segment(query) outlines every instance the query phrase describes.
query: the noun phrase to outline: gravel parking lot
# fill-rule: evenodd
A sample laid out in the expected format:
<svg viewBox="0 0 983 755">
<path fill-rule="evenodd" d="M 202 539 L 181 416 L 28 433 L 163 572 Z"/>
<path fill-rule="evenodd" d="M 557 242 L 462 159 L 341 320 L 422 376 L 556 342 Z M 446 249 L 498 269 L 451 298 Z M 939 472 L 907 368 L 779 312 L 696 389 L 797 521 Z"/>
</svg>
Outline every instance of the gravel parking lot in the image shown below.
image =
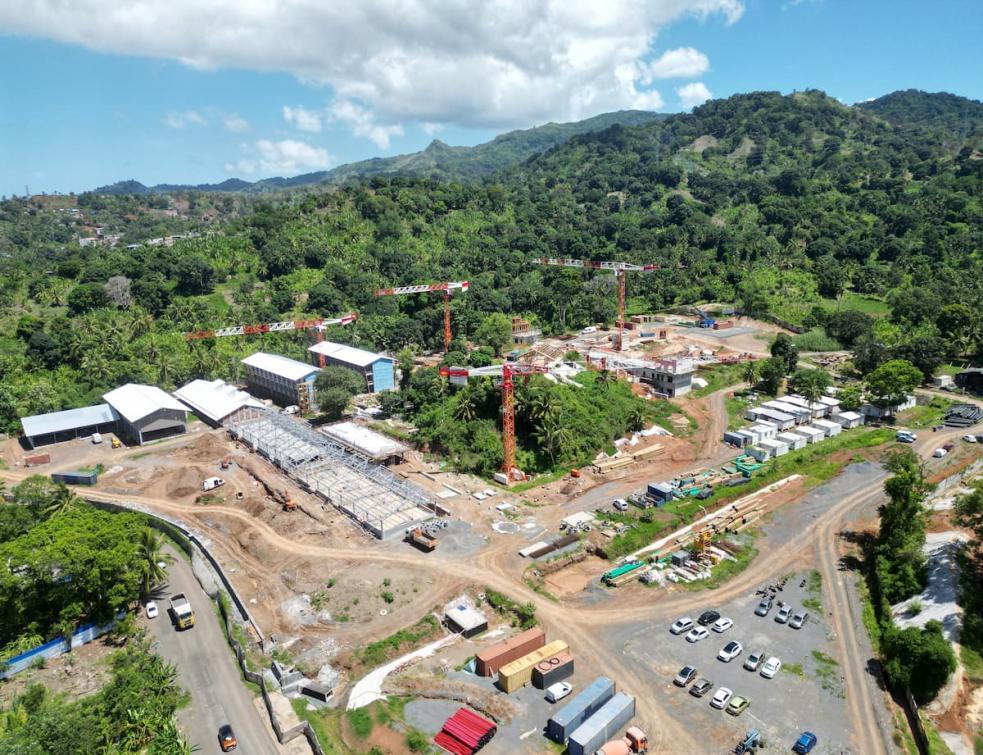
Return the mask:
<svg viewBox="0 0 983 755">
<path fill-rule="evenodd" d="M 760 597 L 749 594 L 724 605 L 713 605 L 709 594 L 706 607 L 734 620 L 734 626 L 721 634 L 711 631 L 709 637 L 696 643 L 687 642 L 684 634 L 676 636 L 669 633 L 669 623 L 620 629 L 616 641 L 624 643 L 624 653 L 638 660 L 640 667 L 652 669 L 654 690 L 669 712 L 692 731 L 706 733 L 708 753 L 733 747 L 748 728 L 756 728 L 766 735 L 771 748 L 785 752 L 803 729 L 813 731 L 820 738 L 815 752 L 833 755 L 850 751 L 842 678 L 822 611 L 811 610 L 808 622 L 799 630 L 774 622 L 779 598 L 800 610 L 804 601 L 822 599 L 816 578 L 807 573 L 790 576 L 769 615 L 761 618 L 753 613 Z M 709 706 L 714 691 L 722 685 L 751 700 L 751 706 L 737 718 Z M 703 698 L 696 698 L 671 682 L 685 664 L 698 668 L 697 678 L 706 677 L 715 685 Z M 755 650 L 781 659 L 783 669 L 771 680 L 743 668 L 744 660 Z M 743 643 L 743 653 L 728 663 L 717 660 L 718 651 L 732 639 Z"/>
</svg>

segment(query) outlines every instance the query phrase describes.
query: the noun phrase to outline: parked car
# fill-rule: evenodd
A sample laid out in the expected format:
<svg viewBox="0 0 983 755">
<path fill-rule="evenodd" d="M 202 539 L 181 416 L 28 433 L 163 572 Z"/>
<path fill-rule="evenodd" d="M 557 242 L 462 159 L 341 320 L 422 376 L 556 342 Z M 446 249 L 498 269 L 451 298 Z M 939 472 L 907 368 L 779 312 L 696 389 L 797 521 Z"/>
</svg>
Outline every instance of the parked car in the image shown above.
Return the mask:
<svg viewBox="0 0 983 755">
<path fill-rule="evenodd" d="M 782 664 L 780 660 L 776 657 L 772 656 L 764 663 L 760 670 L 760 675 L 765 678 L 771 679 L 780 671 Z"/>
<path fill-rule="evenodd" d="M 690 694 L 696 697 L 702 697 L 713 687 L 713 683 L 709 680 L 705 678 L 699 678 L 689 690 Z"/>
<path fill-rule="evenodd" d="M 715 621 L 711 627 L 715 632 L 722 633 L 733 627 L 733 620 L 727 617 L 722 617 Z"/>
<path fill-rule="evenodd" d="M 789 626 L 796 629 L 801 629 L 803 625 L 807 622 L 809 615 L 807 611 L 802 610 L 795 613 L 792 617 L 789 623 Z"/>
<path fill-rule="evenodd" d="M 977 443 L 977 437 L 971 434 L 966 435 L 962 436 L 962 440 L 969 443 Z"/>
<path fill-rule="evenodd" d="M 784 605 L 779 608 L 779 610 L 774 619 L 777 623 L 784 624 L 788 622 L 790 615 L 792 611 L 792 607 L 788 605 Z"/>
<path fill-rule="evenodd" d="M 731 641 L 721 649 L 717 657 L 719 661 L 728 662 L 742 653 L 743 647 L 741 643 L 736 641 Z"/>
<path fill-rule="evenodd" d="M 751 701 L 747 698 L 742 696 L 735 696 L 730 701 L 726 709 L 727 713 L 734 716 L 740 716 L 749 706 Z"/>
<path fill-rule="evenodd" d="M 771 609 L 773 604 L 773 598 L 769 596 L 761 600 L 755 610 L 755 614 L 762 617 L 767 616 Z"/>
<path fill-rule="evenodd" d="M 619 511 L 623 512 L 628 510 L 629 506 L 628 502 L 624 498 L 619 498 L 614 500 L 613 504 L 614 508 Z"/>
<path fill-rule="evenodd" d="M 292 415 L 296 414 L 300 412 L 299 406 L 295 405 L 289 405 L 283 409 L 282 413 L 288 415 Z"/>
<path fill-rule="evenodd" d="M 763 652 L 759 651 L 756 651 L 749 654 L 743 665 L 744 668 L 752 672 L 758 670 L 764 660 Z"/>
<path fill-rule="evenodd" d="M 694 643 L 707 638 L 709 634 L 708 630 L 704 627 L 694 627 L 686 636 L 686 640 L 689 642 Z"/>
<path fill-rule="evenodd" d="M 939 447 L 934 450 L 932 454 L 933 458 L 941 458 L 945 456 L 948 452 L 945 448 Z"/>
<path fill-rule="evenodd" d="M 917 434 L 907 431 L 903 430 L 899 430 L 896 434 L 896 441 L 904 443 L 913 443 L 917 438 Z"/>
<path fill-rule="evenodd" d="M 674 679 L 673 683 L 677 686 L 682 687 L 686 687 L 689 683 L 693 681 L 697 673 L 697 668 L 690 666 L 684 666 L 678 673 Z"/>
<path fill-rule="evenodd" d="M 703 626 L 707 626 L 717 621 L 720 617 L 720 612 L 713 610 L 708 610 L 703 612 L 698 619 L 698 623 Z"/>
<path fill-rule="evenodd" d="M 711 487 L 705 487 L 697 494 L 696 498 L 699 500 L 705 500 L 712 496 L 714 491 Z"/>
<path fill-rule="evenodd" d="M 817 736 L 811 732 L 807 731 L 801 733 L 799 737 L 792 748 L 792 752 L 801 755 L 808 755 L 814 748 L 818 741 Z"/>
<path fill-rule="evenodd" d="M 102 435 L 98 432 L 94 432 L 91 437 L 91 442 L 94 444 L 101 444 L 103 440 Z"/>
<path fill-rule="evenodd" d="M 710 702 L 710 706 L 720 709 L 724 708 L 732 697 L 734 693 L 728 687 L 720 687 L 713 696 Z"/>
<path fill-rule="evenodd" d="M 571 684 L 567 682 L 560 682 L 549 686 L 546 690 L 545 699 L 551 703 L 555 703 L 569 695 L 573 688 Z"/>
<path fill-rule="evenodd" d="M 231 751 L 237 747 L 237 740 L 231 726 L 226 724 L 219 728 L 218 735 L 220 746 L 223 752 Z"/>
<path fill-rule="evenodd" d="M 983 443 L 983 434 L 981 434 L 975 436 L 978 443 Z"/>
<path fill-rule="evenodd" d="M 688 617 L 683 617 L 674 622 L 670 628 L 670 632 L 675 635 L 681 634 L 693 628 L 694 624 L 693 620 Z"/>
<path fill-rule="evenodd" d="M 156 618 L 159 614 L 159 610 L 157 604 L 153 601 L 148 601 L 145 606 L 145 610 L 147 618 L 150 619 Z"/>
</svg>

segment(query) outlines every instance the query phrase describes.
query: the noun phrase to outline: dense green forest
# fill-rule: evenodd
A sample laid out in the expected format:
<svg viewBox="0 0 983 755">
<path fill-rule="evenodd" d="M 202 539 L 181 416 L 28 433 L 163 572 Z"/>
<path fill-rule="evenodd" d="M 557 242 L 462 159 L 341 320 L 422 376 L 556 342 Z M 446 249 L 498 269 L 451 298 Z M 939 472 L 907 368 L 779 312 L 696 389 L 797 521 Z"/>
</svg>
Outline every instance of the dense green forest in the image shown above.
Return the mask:
<svg viewBox="0 0 983 755">
<path fill-rule="evenodd" d="M 563 256 L 661 263 L 665 270 L 629 280 L 629 309 L 638 312 L 683 303 L 719 301 L 826 332 L 826 342 L 855 348 L 857 369 L 865 374 L 892 358 L 910 359 L 927 375 L 946 359 L 973 359 L 981 343 L 983 172 L 980 145 L 983 105 L 962 98 L 918 93 L 892 97 L 883 119 L 874 105 L 847 107 L 818 91 L 792 94 L 756 93 L 709 102 L 687 115 L 582 134 L 491 177 L 470 183 L 401 175 L 289 192 L 260 200 L 247 194 L 180 192 L 173 195 L 48 197 L 7 200 L 0 210 L 0 425 L 15 430 L 17 416 L 80 405 L 125 380 L 151 381 L 169 388 L 195 376 L 238 378 L 238 358 L 261 346 L 299 357 L 306 347 L 303 334 L 186 343 L 183 331 L 218 325 L 359 310 L 359 322 L 328 337 L 392 351 L 439 348 L 441 314 L 438 296 L 373 298 L 375 287 L 432 280 L 470 279 L 472 288 L 453 302 L 456 337 L 472 338 L 493 312 L 523 314 L 550 333 L 614 320 L 612 277 L 537 266 L 536 256 Z M 93 237 L 95 225 L 122 237 L 116 246 L 79 246 L 76 237 Z M 165 246 L 142 245 L 148 239 L 191 231 L 202 235 Z M 923 127 L 911 127 L 928 109 L 936 114 Z"/>
</svg>

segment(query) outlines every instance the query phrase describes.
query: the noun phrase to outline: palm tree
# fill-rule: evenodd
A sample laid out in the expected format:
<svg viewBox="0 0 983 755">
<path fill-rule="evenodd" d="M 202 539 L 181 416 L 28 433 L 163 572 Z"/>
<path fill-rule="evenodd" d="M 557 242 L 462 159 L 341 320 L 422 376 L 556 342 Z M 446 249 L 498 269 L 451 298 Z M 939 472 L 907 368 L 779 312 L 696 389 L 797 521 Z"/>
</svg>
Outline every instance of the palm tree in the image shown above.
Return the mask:
<svg viewBox="0 0 983 755">
<path fill-rule="evenodd" d="M 102 354 L 95 352 L 89 352 L 84 355 L 81 361 L 81 368 L 91 382 L 98 384 L 103 384 L 107 383 L 112 375 L 112 368 L 108 360 Z"/>
<path fill-rule="evenodd" d="M 161 565 L 171 563 L 173 559 L 170 554 L 163 551 L 163 541 L 160 533 L 147 527 L 143 529 L 140 534 L 137 547 L 137 553 L 140 565 L 142 582 L 142 590 L 144 595 L 149 594 L 152 588 L 166 577 L 166 567 Z"/>
<path fill-rule="evenodd" d="M 157 372 L 157 383 L 161 386 L 169 386 L 176 369 L 176 360 L 173 354 L 163 350 L 154 361 L 153 365 Z"/>
<path fill-rule="evenodd" d="M 759 379 L 759 366 L 755 361 L 749 360 L 744 367 L 743 375 L 744 381 L 748 383 L 749 387 L 756 385 Z"/>
<path fill-rule="evenodd" d="M 556 413 L 546 414 L 541 423 L 533 433 L 532 436 L 549 456 L 552 463 L 555 464 L 557 455 L 568 441 L 570 436 L 569 432 L 563 425 Z"/>
<path fill-rule="evenodd" d="M 474 390 L 466 389 L 461 392 L 457 406 L 454 412 L 454 418 L 460 422 L 467 422 L 473 420 L 477 415 L 477 404 Z"/>
<path fill-rule="evenodd" d="M 50 501 L 48 502 L 43 511 L 43 518 L 50 519 L 64 513 L 76 503 L 77 499 L 74 493 L 63 483 L 58 483 L 53 493 Z"/>
</svg>

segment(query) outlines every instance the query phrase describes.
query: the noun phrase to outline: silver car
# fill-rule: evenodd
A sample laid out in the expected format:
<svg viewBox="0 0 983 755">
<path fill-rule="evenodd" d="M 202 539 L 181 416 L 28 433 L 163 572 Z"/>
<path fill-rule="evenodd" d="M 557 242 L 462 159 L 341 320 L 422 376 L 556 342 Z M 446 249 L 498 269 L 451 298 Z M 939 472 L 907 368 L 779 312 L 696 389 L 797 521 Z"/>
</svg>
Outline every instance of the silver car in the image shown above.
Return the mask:
<svg viewBox="0 0 983 755">
<path fill-rule="evenodd" d="M 808 620 L 809 615 L 808 612 L 803 610 L 795 613 L 792 617 L 789 623 L 789 626 L 796 629 L 800 629 Z"/>
<path fill-rule="evenodd" d="M 784 624 L 788 622 L 792 611 L 792 607 L 788 605 L 784 605 L 779 608 L 779 610 L 774 619 L 777 623 Z"/>
</svg>

